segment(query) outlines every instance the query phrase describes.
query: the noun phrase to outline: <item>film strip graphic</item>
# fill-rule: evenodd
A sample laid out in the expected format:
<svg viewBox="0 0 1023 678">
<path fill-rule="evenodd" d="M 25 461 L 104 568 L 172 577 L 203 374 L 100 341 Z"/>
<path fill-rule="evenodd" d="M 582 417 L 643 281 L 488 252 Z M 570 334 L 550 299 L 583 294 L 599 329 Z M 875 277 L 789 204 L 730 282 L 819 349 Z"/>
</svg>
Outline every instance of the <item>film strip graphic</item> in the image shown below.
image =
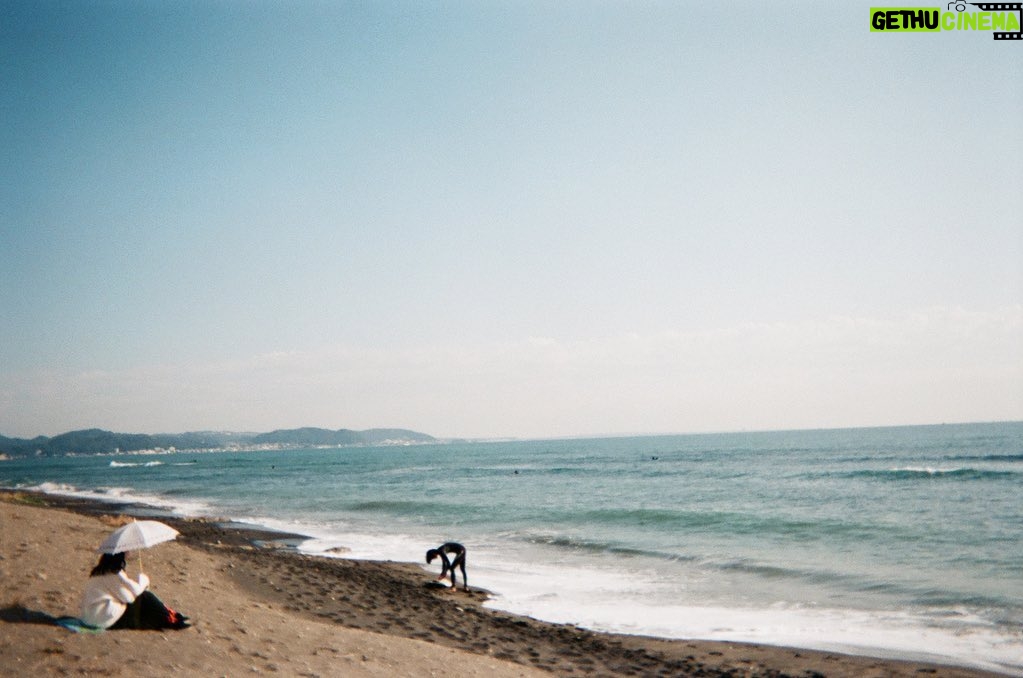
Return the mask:
<svg viewBox="0 0 1023 678">
<path fill-rule="evenodd" d="M 1020 12 L 1020 20 L 1021 30 L 1016 32 L 1000 31 L 993 32 L 993 38 L 996 40 L 1006 40 L 1023 41 L 1023 3 L 968 3 L 979 8 L 983 11 L 1016 11 Z"/>
</svg>

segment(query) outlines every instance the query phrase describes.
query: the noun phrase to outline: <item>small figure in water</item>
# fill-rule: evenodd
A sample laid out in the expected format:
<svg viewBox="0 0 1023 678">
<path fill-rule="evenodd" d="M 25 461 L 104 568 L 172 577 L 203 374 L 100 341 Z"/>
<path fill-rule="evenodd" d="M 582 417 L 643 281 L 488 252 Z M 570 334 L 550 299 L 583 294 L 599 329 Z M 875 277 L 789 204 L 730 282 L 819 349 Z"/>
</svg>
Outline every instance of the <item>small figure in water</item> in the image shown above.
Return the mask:
<svg viewBox="0 0 1023 678">
<path fill-rule="evenodd" d="M 450 570 L 450 575 L 452 590 L 457 589 L 455 568 L 457 567 L 461 570 L 463 582 L 463 589 L 468 591 L 466 571 L 466 551 L 465 547 L 458 543 L 448 542 L 435 549 L 428 550 L 426 554 L 426 563 L 431 563 L 438 555 L 442 561 L 442 571 L 437 581 L 442 581 Z M 454 559 L 449 562 L 448 554 L 454 555 Z"/>
</svg>

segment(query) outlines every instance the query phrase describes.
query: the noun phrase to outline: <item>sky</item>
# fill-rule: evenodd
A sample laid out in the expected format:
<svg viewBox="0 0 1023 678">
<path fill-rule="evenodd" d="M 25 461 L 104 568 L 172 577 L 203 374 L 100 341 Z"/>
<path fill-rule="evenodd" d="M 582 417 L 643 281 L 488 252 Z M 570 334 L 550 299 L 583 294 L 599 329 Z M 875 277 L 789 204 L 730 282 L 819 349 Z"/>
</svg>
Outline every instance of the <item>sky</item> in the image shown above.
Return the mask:
<svg viewBox="0 0 1023 678">
<path fill-rule="evenodd" d="M 1023 45 L 993 40 L 990 32 L 871 33 L 868 2 L 510 1 L 394 2 L 191 0 L 176 2 L 0 0 L 0 436 L 31 437 L 93 427 L 123 432 L 405 427 L 444 437 L 497 438 L 847 427 L 1023 419 Z"/>
</svg>

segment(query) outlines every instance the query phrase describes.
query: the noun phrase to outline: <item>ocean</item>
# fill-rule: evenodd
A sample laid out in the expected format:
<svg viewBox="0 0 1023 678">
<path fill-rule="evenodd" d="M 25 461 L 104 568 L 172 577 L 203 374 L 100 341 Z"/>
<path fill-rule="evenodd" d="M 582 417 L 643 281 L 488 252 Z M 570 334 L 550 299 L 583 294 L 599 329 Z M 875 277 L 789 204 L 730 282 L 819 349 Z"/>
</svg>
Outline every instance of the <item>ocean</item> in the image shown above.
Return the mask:
<svg viewBox="0 0 1023 678">
<path fill-rule="evenodd" d="M 1023 422 L 858 429 L 458 443 L 432 445 L 16 459 L 0 462 L 0 486 L 149 504 L 173 514 L 217 516 L 310 536 L 299 548 L 311 554 L 417 562 L 436 575 L 440 565 L 424 563 L 425 550 L 450 539 L 467 545 L 469 583 L 495 592 L 490 607 L 599 630 L 666 637 L 746 641 L 968 665 L 1023 676 Z"/>
</svg>

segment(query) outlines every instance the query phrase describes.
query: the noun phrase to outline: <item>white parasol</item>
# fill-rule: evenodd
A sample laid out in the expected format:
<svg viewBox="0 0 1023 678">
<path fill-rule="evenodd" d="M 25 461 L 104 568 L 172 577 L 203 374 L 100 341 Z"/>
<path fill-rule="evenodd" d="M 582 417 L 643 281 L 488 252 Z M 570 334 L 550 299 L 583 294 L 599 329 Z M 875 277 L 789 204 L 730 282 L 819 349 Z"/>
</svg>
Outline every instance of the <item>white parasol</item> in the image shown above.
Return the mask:
<svg viewBox="0 0 1023 678">
<path fill-rule="evenodd" d="M 176 538 L 178 531 L 171 527 L 161 522 L 150 520 L 134 521 L 117 529 L 104 540 L 97 550 L 102 553 L 113 554 L 130 551 L 139 551 Z M 140 571 L 141 569 L 141 553 L 140 555 Z"/>
</svg>

